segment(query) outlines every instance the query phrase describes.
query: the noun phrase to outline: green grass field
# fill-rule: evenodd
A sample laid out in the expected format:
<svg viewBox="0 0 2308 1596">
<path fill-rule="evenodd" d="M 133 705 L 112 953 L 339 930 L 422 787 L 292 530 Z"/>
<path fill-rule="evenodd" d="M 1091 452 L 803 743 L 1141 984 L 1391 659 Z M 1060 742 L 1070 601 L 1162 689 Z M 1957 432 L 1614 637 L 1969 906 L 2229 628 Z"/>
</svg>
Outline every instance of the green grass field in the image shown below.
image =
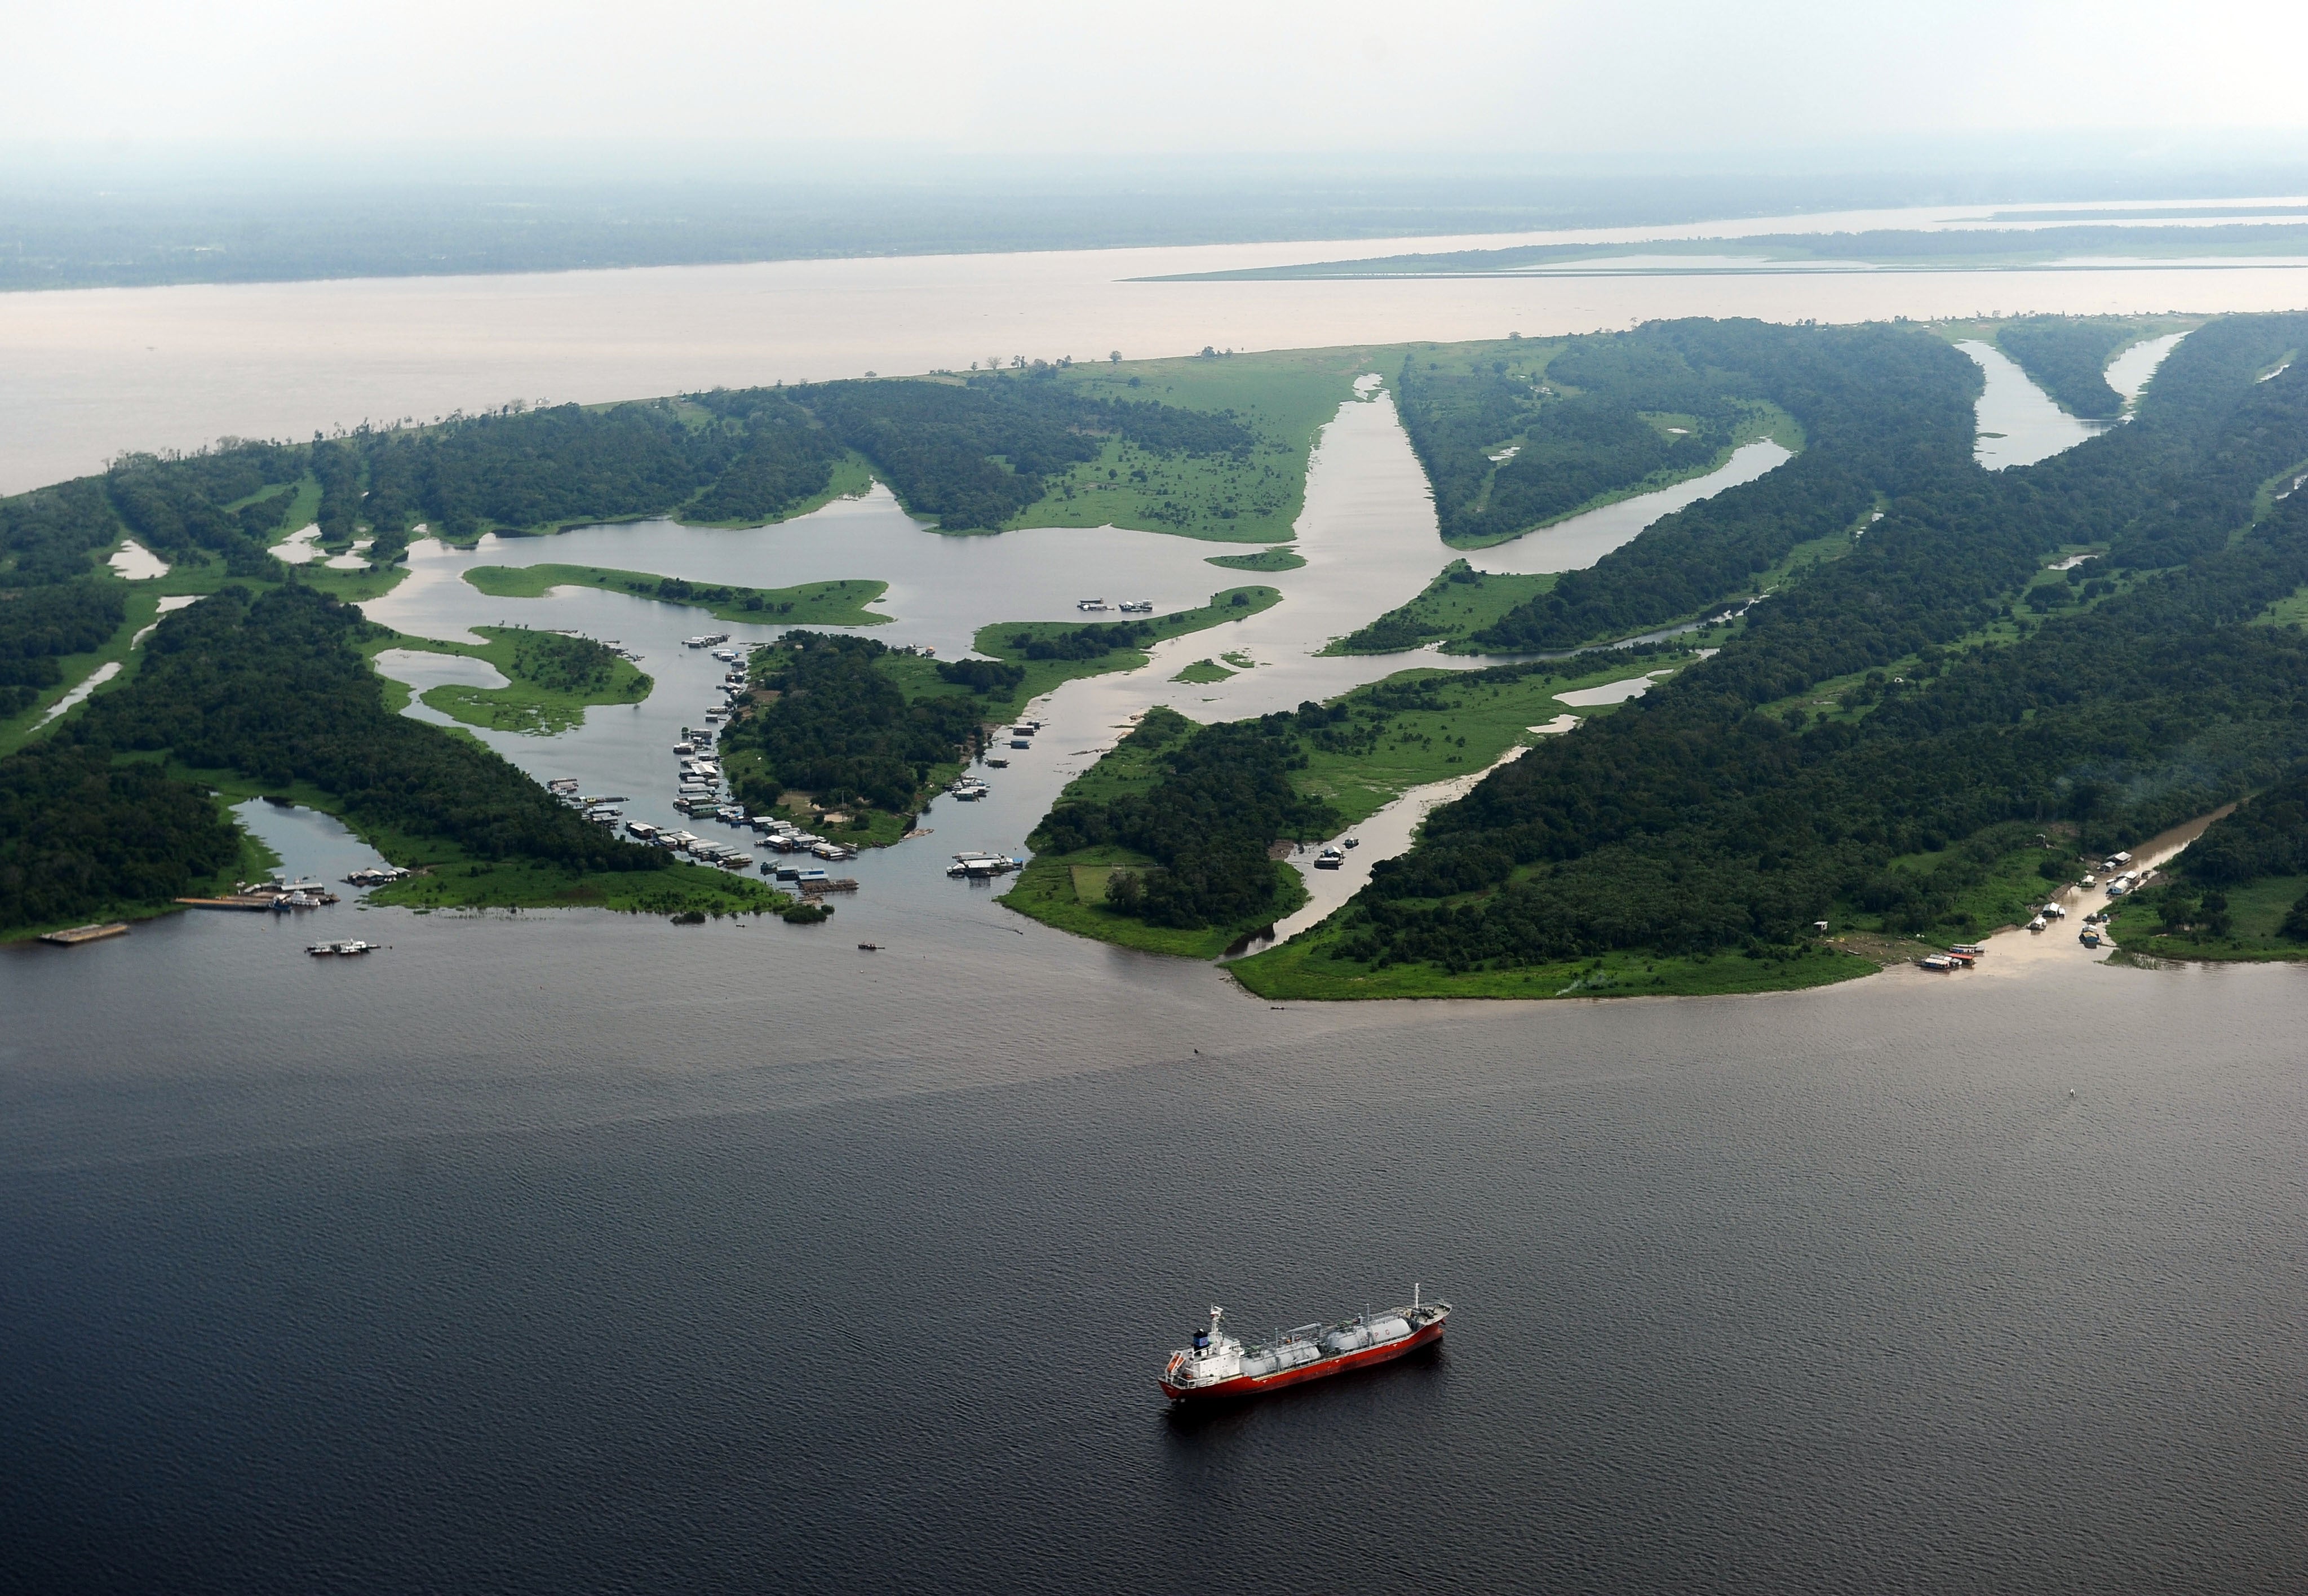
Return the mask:
<svg viewBox="0 0 2308 1596">
<path fill-rule="evenodd" d="M 2232 925 L 2226 936 L 2192 930 L 2166 929 L 2162 921 L 2160 888 L 2114 902 L 2110 913 L 2114 942 L 2123 954 L 2164 960 L 2218 962 L 2308 962 L 2308 945 L 2282 937 L 2278 932 L 2294 903 L 2308 893 L 2308 876 L 2268 877 L 2226 892 Z"/>
<path fill-rule="evenodd" d="M 1526 600 L 1553 589 L 1558 574 L 1500 574 L 1479 572 L 1460 558 L 1447 565 L 1418 596 L 1348 636 L 1334 640 L 1321 652 L 1332 655 L 1377 654 L 1407 651 L 1430 643 L 1463 645 L 1466 638 L 1493 624 Z"/>
<path fill-rule="evenodd" d="M 1612 661 L 1594 669 L 1586 660 L 1565 661 L 1563 672 L 1491 684 L 1469 682 L 1465 674 L 1425 668 L 1395 674 L 1387 683 L 1433 679 L 1445 688 L 1440 709 L 1395 711 L 1377 746 L 1368 752 L 1341 753 L 1309 746 L 1307 767 L 1293 778 L 1299 791 L 1329 799 L 1351 826 L 1412 788 L 1485 769 L 1516 744 L 1536 742 L 1544 735 L 1531 730 L 1568 712 L 1585 718 L 1613 712 L 1615 704 L 1572 710 L 1556 700 L 1559 693 L 1623 680 L 1652 670 L 1672 670 L 1687 661 L 1681 656 L 1647 656 Z M 1367 687 L 1345 697 L 1349 704 L 1367 697 Z"/>
<path fill-rule="evenodd" d="M 1913 902 L 1874 912 L 1850 900 L 1839 901 L 1829 912 L 1831 929 L 1905 936 L 1920 931 L 1932 945 L 1976 940 L 2003 927 L 2026 924 L 2049 894 L 2074 882 L 2082 868 L 2073 851 L 2074 824 L 2064 822 L 2012 823 L 1989 830 L 1949 849 L 1894 858 L 1878 876 L 1916 888 Z M 2056 877 L 2045 876 L 2041 868 L 2047 857 L 2059 867 Z"/>
<path fill-rule="evenodd" d="M 1296 910 L 1308 900 L 1302 876 L 1287 864 L 1271 863 L 1278 882 L 1271 911 L 1249 923 L 1189 930 L 1158 927 L 1106 907 L 1106 882 L 1116 867 L 1141 868 L 1151 862 L 1122 849 L 1098 849 L 1064 858 L 1036 858 L 998 901 L 1017 912 L 1072 934 L 1154 953 L 1205 960 L 1215 959 L 1243 937 Z"/>
<path fill-rule="evenodd" d="M 1074 366 L 1057 379 L 1104 399 L 1158 401 L 1200 410 L 1231 410 L 1260 435 L 1261 444 L 1244 460 L 1161 454 L 1110 438 L 1098 456 L 1049 479 L 1048 493 L 1006 527 L 1091 527 L 1108 524 L 1230 542 L 1281 543 L 1291 539 L 1303 505 L 1306 466 L 1316 435 L 1351 395 L 1355 376 L 1388 368 L 1396 357 L 1382 348 L 1360 347 Z"/>
<path fill-rule="evenodd" d="M 1190 663 L 1169 679 L 1176 683 L 1196 685 L 1210 685 L 1228 679 L 1236 672 L 1217 662 L 1214 659 L 1205 658 Z"/>
<path fill-rule="evenodd" d="M 866 608 L 888 591 L 886 582 L 856 579 L 805 583 L 788 588 L 763 589 L 688 582 L 641 572 L 574 565 L 542 564 L 524 566 L 481 565 L 467 569 L 462 579 L 483 593 L 495 597 L 539 598 L 560 587 L 587 587 L 701 608 L 723 620 L 767 625 L 864 626 L 885 624 L 895 618 Z"/>
</svg>

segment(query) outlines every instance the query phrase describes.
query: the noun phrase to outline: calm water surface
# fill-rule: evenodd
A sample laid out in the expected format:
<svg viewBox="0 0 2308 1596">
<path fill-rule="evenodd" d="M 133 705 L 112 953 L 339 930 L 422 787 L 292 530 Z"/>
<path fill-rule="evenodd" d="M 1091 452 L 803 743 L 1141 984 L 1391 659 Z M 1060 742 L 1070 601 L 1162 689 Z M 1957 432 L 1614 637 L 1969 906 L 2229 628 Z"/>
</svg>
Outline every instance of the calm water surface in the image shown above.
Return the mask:
<svg viewBox="0 0 2308 1596">
<path fill-rule="evenodd" d="M 1157 275 L 1535 241 L 1579 242 L 1636 237 L 1623 230 L 1451 239 L 1381 240 L 704 266 L 519 276 L 208 286 L 0 295 L 0 492 L 13 492 L 90 470 L 122 450 L 197 446 L 222 435 L 306 436 L 316 427 L 498 405 L 514 398 L 597 401 L 727 385 L 955 368 L 986 358 L 1183 355 L 1203 348 L 1278 349 L 1595 331 L 1659 317 L 1750 315 L 1778 321 L 1960 317 L 2028 311 L 2120 314 L 2296 308 L 2308 295 L 2308 273 L 2278 268 L 1896 273 L 1163 283 L 1130 280 Z M 1979 211 L 1942 207 L 1641 229 L 1644 237 L 1963 224 Z"/>
<path fill-rule="evenodd" d="M 1904 975 L 1761 1000 L 1272 1009 L 1203 966 L 1164 963 L 1007 923 L 964 897 L 947 921 L 865 956 L 846 925 L 677 927 L 604 915 L 184 917 L 91 948 L 0 953 L 0 1583 L 22 1591 L 1324 1590 L 1420 1574 L 1457 1590 L 1827 1591 L 2012 1589 L 2293 1592 L 2308 1581 L 2308 1095 L 2291 1045 L 2308 990 L 2293 969 L 2148 974 L 2071 961 L 2003 982 Z M 1256 1326 L 1396 1298 L 1415 1279 L 1460 1308 L 1439 1357 L 1204 1419 L 1167 1413 L 1152 1382 L 1161 1357 L 1209 1301 Z M 362 961 L 312 961 L 298 950 L 319 921 L 391 945 Z"/>
</svg>

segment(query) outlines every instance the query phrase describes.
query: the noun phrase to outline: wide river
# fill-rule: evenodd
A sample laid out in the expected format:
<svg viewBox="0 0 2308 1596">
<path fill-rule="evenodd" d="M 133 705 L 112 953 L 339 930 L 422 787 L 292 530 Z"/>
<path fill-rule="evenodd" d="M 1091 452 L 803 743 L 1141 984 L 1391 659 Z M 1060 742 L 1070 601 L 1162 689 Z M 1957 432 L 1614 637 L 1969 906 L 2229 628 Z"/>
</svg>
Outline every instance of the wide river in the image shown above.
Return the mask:
<svg viewBox="0 0 2308 1596">
<path fill-rule="evenodd" d="M 1051 724 L 977 806 L 934 805 L 932 837 L 856 861 L 864 889 L 822 927 L 728 920 L 693 927 L 599 913 L 183 915 L 82 949 L 0 952 L 0 1587 L 32 1591 L 1275 1591 L 1424 1580 L 1458 1591 L 2296 1591 L 2308 1586 L 2308 1087 L 2294 1050 L 2308 971 L 2113 969 L 2054 932 L 1950 979 L 1904 969 L 1827 990 L 1748 999 L 1269 1006 L 1217 970 L 1078 941 L 1019 919 L 936 867 L 958 847 L 1016 847 L 1061 784 L 1150 701 L 1233 716 L 1323 695 L 1407 662 L 1321 658 L 1321 643 L 1415 593 L 1447 554 L 1382 385 L 1325 429 L 1282 605 L 1161 648 L 1145 670 L 1068 685 L 1038 711 Z M 590 591 L 490 600 L 460 580 L 477 560 L 571 560 L 747 581 L 887 577 L 890 640 L 957 647 L 978 621 L 1061 611 L 1080 591 L 1189 603 L 1235 580 L 1192 541 L 1117 531 L 941 539 L 874 496 L 755 534 L 642 525 L 414 556 L 415 575 L 372 613 L 435 635 L 502 619 L 579 626 L 642 651 L 659 689 L 555 739 L 489 736 L 514 759 L 669 819 L 672 734 L 703 710 L 714 662 L 678 645 L 698 612 Z M 1153 1376 L 1210 1303 L 1251 1330 L 1404 1299 L 1414 1282 L 1457 1308 L 1437 1355 L 1222 1414 L 1167 1411 Z M 1493 570 L 1583 565 L 1663 510 L 1775 463 L 1748 452 L 1710 482 L 1477 555 Z M 294 868 L 333 876 L 373 856 L 320 817 L 251 804 L 243 811 Z M 1995 415 L 2047 450 L 2076 441 L 1997 374 Z M 1253 665 L 1215 686 L 1171 685 L 1181 664 L 1225 651 Z M 388 944 L 363 960 L 306 958 L 320 934 Z"/>
<path fill-rule="evenodd" d="M 0 494 L 92 470 L 121 451 L 196 447 L 221 436 L 308 437 L 314 429 L 538 400 L 598 401 L 733 385 L 961 367 L 984 359 L 1176 356 L 1211 347 L 1262 349 L 1583 332 L 1693 315 L 1842 322 L 2043 312 L 2131 314 L 2295 308 L 2308 302 L 2308 272 L 2278 264 L 2094 263 L 2086 270 L 1814 272 L 1149 283 L 1147 277 L 1519 243 L 1959 226 L 1980 220 L 1977 209 L 1928 207 L 1611 231 L 784 263 L 513 275 L 0 294 Z"/>
</svg>

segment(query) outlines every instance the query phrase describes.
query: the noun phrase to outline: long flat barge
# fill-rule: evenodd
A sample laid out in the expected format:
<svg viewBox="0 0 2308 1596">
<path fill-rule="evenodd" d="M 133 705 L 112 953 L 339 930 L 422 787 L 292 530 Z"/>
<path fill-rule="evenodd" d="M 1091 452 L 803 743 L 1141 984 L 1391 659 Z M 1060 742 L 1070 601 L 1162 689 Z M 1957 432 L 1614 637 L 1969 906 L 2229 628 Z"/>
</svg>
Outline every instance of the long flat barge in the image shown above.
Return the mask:
<svg viewBox="0 0 2308 1596">
<path fill-rule="evenodd" d="M 71 946 L 127 934 L 129 927 L 126 922 L 116 921 L 105 923 L 95 923 L 45 933 L 39 938 L 42 942 L 58 945 Z"/>
</svg>

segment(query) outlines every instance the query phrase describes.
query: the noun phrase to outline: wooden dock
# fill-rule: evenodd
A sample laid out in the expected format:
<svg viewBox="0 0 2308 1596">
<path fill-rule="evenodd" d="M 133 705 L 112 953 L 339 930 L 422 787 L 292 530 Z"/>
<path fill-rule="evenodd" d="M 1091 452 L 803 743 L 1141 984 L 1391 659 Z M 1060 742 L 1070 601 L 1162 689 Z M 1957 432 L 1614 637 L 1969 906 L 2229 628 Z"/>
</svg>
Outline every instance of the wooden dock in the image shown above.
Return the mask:
<svg viewBox="0 0 2308 1596">
<path fill-rule="evenodd" d="M 860 884 L 856 878 L 840 878 L 822 881 L 804 881 L 797 884 L 799 892 L 805 896 L 815 896 L 830 893 L 856 893 Z"/>
<path fill-rule="evenodd" d="M 91 924 L 47 933 L 39 937 L 43 943 L 69 946 L 127 934 L 129 927 L 126 922 Z"/>
<path fill-rule="evenodd" d="M 214 897 L 177 897 L 173 902 L 183 906 L 208 909 L 262 911 L 273 910 L 278 900 L 276 894 L 238 893 Z"/>
</svg>

